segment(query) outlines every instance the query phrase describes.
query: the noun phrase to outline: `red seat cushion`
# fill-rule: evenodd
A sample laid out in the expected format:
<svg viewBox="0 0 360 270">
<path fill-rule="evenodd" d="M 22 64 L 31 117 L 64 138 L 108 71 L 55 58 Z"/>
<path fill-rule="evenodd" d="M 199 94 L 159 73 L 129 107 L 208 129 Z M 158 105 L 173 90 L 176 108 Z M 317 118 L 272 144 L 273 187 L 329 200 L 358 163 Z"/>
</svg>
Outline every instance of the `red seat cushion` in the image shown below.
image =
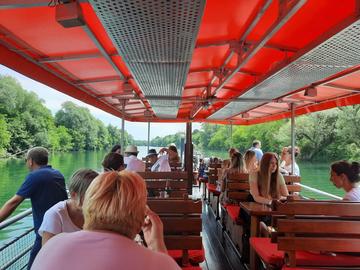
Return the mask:
<svg viewBox="0 0 360 270">
<path fill-rule="evenodd" d="M 277 248 L 277 244 L 275 243 L 271 243 L 271 239 L 267 238 L 251 237 L 250 240 L 250 244 L 258 255 L 266 264 L 270 264 L 275 265 L 281 267 L 284 263 L 284 252 L 282 251 L 278 251 Z"/>
<path fill-rule="evenodd" d="M 228 214 L 233 221 L 238 224 L 242 222 L 241 221 L 239 218 L 240 206 L 236 205 L 227 205 L 226 208 L 226 210 Z"/>
<path fill-rule="evenodd" d="M 298 265 L 305 266 L 333 266 L 331 267 L 338 266 L 360 266 L 360 256 L 355 256 L 342 254 L 338 253 L 334 256 L 329 254 L 321 254 L 313 252 L 301 251 L 297 251 L 296 254 L 296 262 Z"/>
<path fill-rule="evenodd" d="M 297 265 L 302 266 L 329 266 L 333 267 L 340 266 L 360 266 L 360 257 L 342 254 L 336 254 L 336 256 L 305 251 L 296 251 L 296 261 Z M 265 263 L 281 266 L 284 262 L 284 251 L 278 251 L 276 243 L 271 243 L 271 238 L 266 238 L 250 237 L 250 244 Z"/>
<path fill-rule="evenodd" d="M 190 250 L 188 251 L 189 255 L 189 262 L 193 265 L 197 265 L 205 260 L 204 251 L 205 250 Z M 182 255 L 182 250 L 168 250 L 168 254 L 177 261 L 181 261 Z"/>
<path fill-rule="evenodd" d="M 285 266 L 281 269 L 284 270 L 326 270 L 326 268 L 308 268 L 294 267 L 292 268 L 290 267 Z M 333 270 L 335 269 L 333 268 L 332 268 Z M 329 268 L 328 270 L 330 270 Z"/>
<path fill-rule="evenodd" d="M 202 270 L 202 268 L 198 266 L 184 266 L 186 267 L 182 267 L 182 269 L 189 270 Z"/>
<path fill-rule="evenodd" d="M 217 190 L 217 185 L 213 184 L 210 184 L 208 183 L 206 184 L 209 191 L 210 192 L 214 194 L 215 196 L 219 196 L 220 195 L 220 191 Z"/>
</svg>

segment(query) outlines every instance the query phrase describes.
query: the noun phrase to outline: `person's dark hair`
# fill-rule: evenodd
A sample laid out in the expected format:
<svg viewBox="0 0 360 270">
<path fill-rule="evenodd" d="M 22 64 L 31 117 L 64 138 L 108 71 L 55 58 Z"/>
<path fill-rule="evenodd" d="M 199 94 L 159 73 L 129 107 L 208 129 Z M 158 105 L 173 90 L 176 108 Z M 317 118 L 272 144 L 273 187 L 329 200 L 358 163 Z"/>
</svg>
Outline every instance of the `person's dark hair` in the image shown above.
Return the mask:
<svg viewBox="0 0 360 270">
<path fill-rule="evenodd" d="M 120 149 L 121 151 L 121 145 L 117 144 L 113 146 L 110 152 L 115 152 Z"/>
<path fill-rule="evenodd" d="M 253 147 L 255 147 L 260 144 L 260 141 L 258 140 L 254 140 L 252 144 Z"/>
<path fill-rule="evenodd" d="M 72 192 L 76 193 L 79 201 L 80 205 L 83 200 L 84 196 L 87 189 L 93 180 L 99 175 L 96 171 L 89 169 L 79 169 L 71 176 L 70 181 L 69 190 L 71 194 Z"/>
<path fill-rule="evenodd" d="M 48 163 L 48 151 L 46 148 L 42 147 L 34 147 L 28 151 L 26 155 L 26 159 L 30 159 L 38 165 L 40 166 L 47 165 Z"/>
<path fill-rule="evenodd" d="M 114 152 L 110 152 L 112 153 L 108 153 L 104 158 L 102 165 L 105 171 L 112 171 L 110 170 L 118 171 L 122 165 L 123 167 L 124 165 L 124 160 L 122 155 Z"/>
<path fill-rule="evenodd" d="M 340 160 L 342 161 L 338 161 L 331 164 L 331 170 L 333 171 L 338 175 L 345 174 L 350 182 L 353 183 L 359 182 L 360 180 L 360 166 L 359 162 L 353 162 L 351 163 L 345 160 Z"/>
</svg>

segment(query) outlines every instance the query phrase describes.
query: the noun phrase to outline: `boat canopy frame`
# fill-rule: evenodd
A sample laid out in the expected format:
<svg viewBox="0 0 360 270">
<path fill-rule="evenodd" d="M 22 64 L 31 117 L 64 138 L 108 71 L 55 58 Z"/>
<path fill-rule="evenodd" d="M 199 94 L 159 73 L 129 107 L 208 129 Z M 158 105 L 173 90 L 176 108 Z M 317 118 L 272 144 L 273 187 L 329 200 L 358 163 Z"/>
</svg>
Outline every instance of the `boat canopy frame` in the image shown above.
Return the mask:
<svg viewBox="0 0 360 270">
<path fill-rule="evenodd" d="M 360 40 L 360 0 L 346 0 L 333 3 L 323 0 L 287 0 L 223 1 L 207 0 L 163 1 L 104 1 L 100 0 L 60 1 L 58 5 L 48 6 L 51 1 L 37 0 L 2 0 L 0 4 L 0 63 L 35 80 L 82 101 L 128 121 L 153 122 L 202 122 L 241 125 L 250 125 L 292 117 L 291 106 L 295 105 L 294 116 L 341 106 L 360 104 L 360 50 L 357 45 Z M 64 28 L 58 14 L 65 6 L 80 26 Z"/>
</svg>

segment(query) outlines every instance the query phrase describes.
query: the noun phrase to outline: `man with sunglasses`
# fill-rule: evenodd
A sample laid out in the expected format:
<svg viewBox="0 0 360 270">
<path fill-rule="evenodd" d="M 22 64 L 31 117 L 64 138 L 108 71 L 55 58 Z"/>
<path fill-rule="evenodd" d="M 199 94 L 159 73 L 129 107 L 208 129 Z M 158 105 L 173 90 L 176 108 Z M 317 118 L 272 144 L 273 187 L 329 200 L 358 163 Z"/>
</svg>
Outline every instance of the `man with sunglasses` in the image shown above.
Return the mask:
<svg viewBox="0 0 360 270">
<path fill-rule="evenodd" d="M 59 171 L 52 168 L 48 163 L 48 150 L 42 147 L 34 147 L 27 152 L 26 159 L 26 164 L 30 171 L 22 185 L 14 196 L 6 202 L 0 210 L 0 222 L 6 219 L 17 207 L 24 199 L 29 198 L 31 199 L 34 226 L 36 237 L 34 245 L 31 251 L 28 265 L 28 269 L 30 269 L 33 261 L 41 247 L 41 238 L 38 232 L 38 230 L 42 222 L 45 212 L 52 206 L 60 201 L 66 200 L 68 196 L 66 190 L 64 176 Z"/>
</svg>

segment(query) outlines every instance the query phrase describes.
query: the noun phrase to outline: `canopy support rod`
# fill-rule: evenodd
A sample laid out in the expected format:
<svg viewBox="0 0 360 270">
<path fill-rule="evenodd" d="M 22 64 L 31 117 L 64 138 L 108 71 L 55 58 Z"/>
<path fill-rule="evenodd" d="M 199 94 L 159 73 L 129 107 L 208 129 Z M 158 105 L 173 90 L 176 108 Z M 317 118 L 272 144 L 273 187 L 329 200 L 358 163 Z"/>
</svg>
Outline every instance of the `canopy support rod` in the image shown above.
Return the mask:
<svg viewBox="0 0 360 270">
<path fill-rule="evenodd" d="M 193 123 L 190 122 L 186 123 L 186 135 L 185 154 L 185 170 L 187 173 L 188 179 L 188 183 L 187 187 L 188 191 L 188 194 L 192 194 L 193 174 L 193 154 L 192 135 L 192 124 Z"/>
<path fill-rule="evenodd" d="M 234 76 L 244 65 L 248 63 L 251 58 L 275 35 L 289 20 L 306 2 L 306 0 L 298 0 L 295 5 L 293 5 L 291 9 L 286 12 L 280 14 L 279 18 L 278 19 L 278 23 L 273 25 L 258 44 L 250 50 L 250 51 L 245 57 L 239 64 L 215 90 L 214 96 L 215 95 L 222 89 L 224 85 L 230 81 Z M 244 39 L 241 40 L 245 41 Z"/>
<path fill-rule="evenodd" d="M 230 123 L 230 147 L 233 147 L 233 124 L 231 120 Z"/>
<path fill-rule="evenodd" d="M 126 78 L 116 65 L 108 54 L 105 49 L 102 45 L 98 40 L 88 25 L 84 25 L 86 26 L 82 26 L 82 28 L 89 37 L 94 43 L 97 48 L 98 48 L 102 55 L 109 63 L 113 68 L 122 80 L 125 80 Z"/>
<path fill-rule="evenodd" d="M 148 130 L 147 145 L 147 150 L 149 153 L 150 141 L 150 121 L 148 121 Z"/>
<path fill-rule="evenodd" d="M 240 69 L 247 64 L 252 57 L 275 35 L 281 28 L 284 24 L 288 22 L 291 17 L 305 4 L 306 0 L 299 0 L 288 12 L 284 12 L 284 15 L 281 14 L 279 18 L 278 23 L 274 25 L 270 29 L 260 42 L 251 50 L 239 64 L 215 90 L 214 96 L 215 95 L 222 89 L 225 84 L 229 82 Z M 245 41 L 244 39 L 241 40 Z M 261 11 L 259 14 L 260 15 Z"/>
<path fill-rule="evenodd" d="M 147 100 L 164 100 L 183 101 L 203 102 L 208 101 L 213 102 L 217 101 L 226 102 L 232 101 L 230 102 L 272 102 L 275 100 L 271 99 L 253 98 L 237 98 L 233 99 L 219 98 L 212 98 L 206 99 L 195 97 L 181 98 L 183 97 L 177 96 L 160 96 L 154 95 L 155 96 L 150 95 L 152 96 L 146 96 Z M 277 103 L 287 103 L 285 102 L 277 101 Z M 134 99 L 136 98 L 131 98 Z"/>
<path fill-rule="evenodd" d="M 292 162 L 291 171 L 291 175 L 295 174 L 294 173 L 295 157 L 295 104 L 293 103 L 290 104 L 291 114 L 291 154 Z"/>
<path fill-rule="evenodd" d="M 125 105 L 126 101 L 124 100 L 122 104 L 122 120 L 121 137 L 121 147 L 122 145 L 121 149 L 122 149 L 121 151 L 124 156 L 125 144 Z"/>
</svg>

